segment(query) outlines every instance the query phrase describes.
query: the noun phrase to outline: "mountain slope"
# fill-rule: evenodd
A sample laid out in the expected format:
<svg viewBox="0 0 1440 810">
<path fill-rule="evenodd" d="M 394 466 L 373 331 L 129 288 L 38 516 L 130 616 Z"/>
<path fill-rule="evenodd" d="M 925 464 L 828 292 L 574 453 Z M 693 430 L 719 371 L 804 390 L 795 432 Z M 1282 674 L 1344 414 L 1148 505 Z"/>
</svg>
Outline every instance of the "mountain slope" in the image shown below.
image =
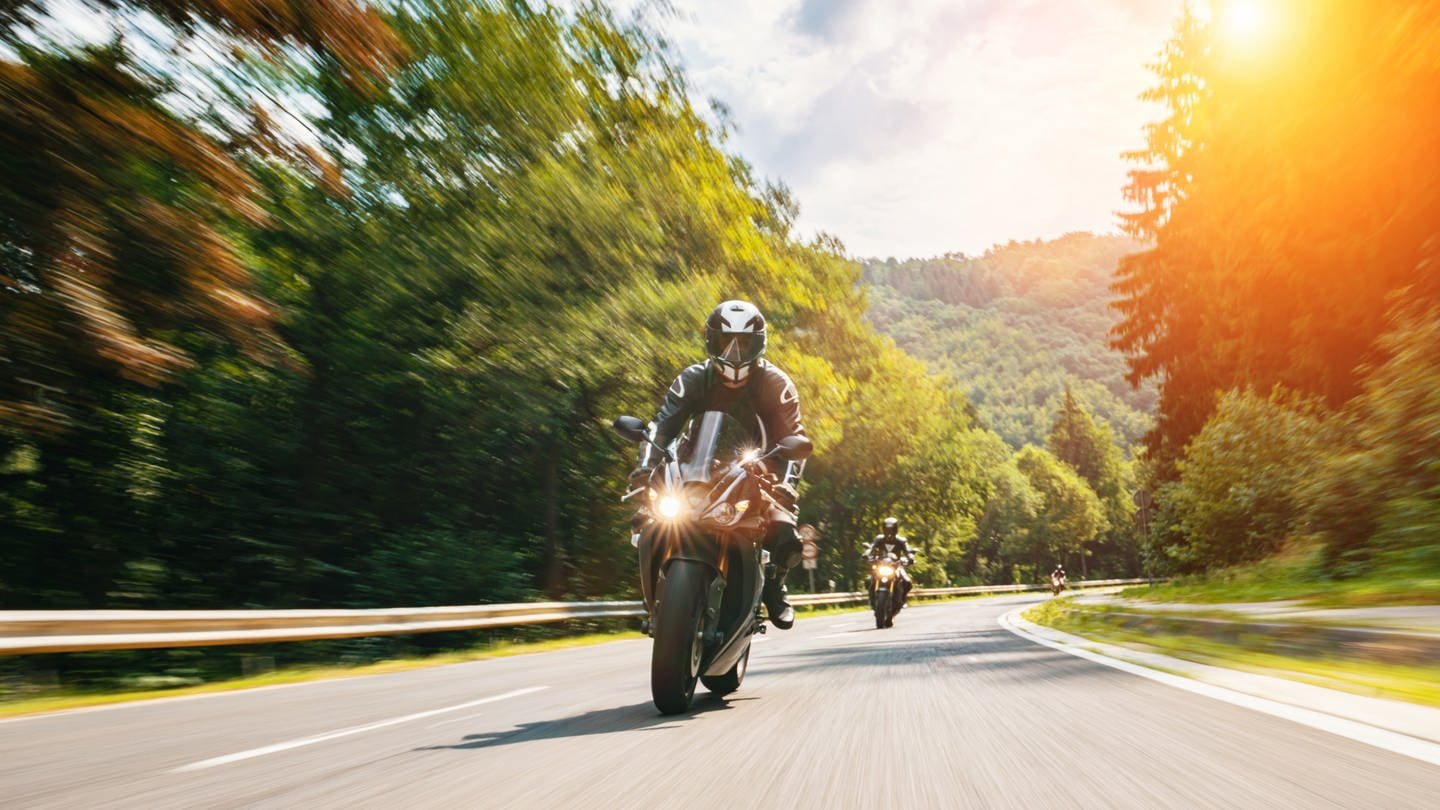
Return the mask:
<svg viewBox="0 0 1440 810">
<path fill-rule="evenodd" d="M 1117 320 L 1108 286 L 1117 261 L 1140 246 L 1123 237 L 1073 233 L 1052 241 L 1012 242 L 974 258 L 955 253 L 930 259 L 864 261 L 864 279 L 871 285 L 869 319 L 903 348 L 965 391 L 985 422 L 1012 445 L 1043 444 L 1067 385 L 1090 411 L 1113 426 L 1118 439 L 1133 445 L 1149 429 L 1156 396 L 1148 387 L 1135 392 L 1124 379 L 1124 358 L 1107 344 L 1107 332 Z"/>
</svg>

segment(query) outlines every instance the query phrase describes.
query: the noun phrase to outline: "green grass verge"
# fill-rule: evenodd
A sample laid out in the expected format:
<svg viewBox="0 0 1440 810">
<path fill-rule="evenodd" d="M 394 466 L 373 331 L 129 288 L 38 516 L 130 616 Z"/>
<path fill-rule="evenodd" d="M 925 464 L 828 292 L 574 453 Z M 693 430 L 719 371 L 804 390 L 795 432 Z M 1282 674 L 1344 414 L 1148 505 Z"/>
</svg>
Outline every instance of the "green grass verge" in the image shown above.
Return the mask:
<svg viewBox="0 0 1440 810">
<path fill-rule="evenodd" d="M 195 686 L 171 689 L 82 692 L 57 691 L 37 696 L 0 701 L 0 717 L 7 717 L 161 698 L 235 691 L 269 686 L 390 673 L 471 661 L 589 646 L 623 640 L 645 638 L 637 631 L 603 633 L 527 642 L 501 641 L 472 648 L 423 657 L 394 659 L 356 666 L 305 666 L 281 669 L 262 675 L 215 681 Z"/>
<path fill-rule="evenodd" d="M 1284 656 L 1189 635 L 1157 635 L 1118 627 L 1106 621 L 1105 612 L 1079 608 L 1065 600 L 1049 600 L 1023 613 L 1030 621 L 1085 638 L 1148 652 L 1156 652 L 1185 660 L 1274 676 L 1362 695 L 1402 700 L 1440 708 L 1440 666 L 1405 666 L 1334 659 L 1307 659 Z"/>
<path fill-rule="evenodd" d="M 1360 607 L 1440 604 L 1440 572 L 1393 571 L 1346 579 L 1325 577 L 1313 555 L 1278 556 L 1251 566 L 1224 570 L 1201 576 L 1180 577 L 1168 583 L 1126 589 L 1121 596 L 1158 601 L 1209 603 L 1293 600 L 1319 607 Z"/>
</svg>

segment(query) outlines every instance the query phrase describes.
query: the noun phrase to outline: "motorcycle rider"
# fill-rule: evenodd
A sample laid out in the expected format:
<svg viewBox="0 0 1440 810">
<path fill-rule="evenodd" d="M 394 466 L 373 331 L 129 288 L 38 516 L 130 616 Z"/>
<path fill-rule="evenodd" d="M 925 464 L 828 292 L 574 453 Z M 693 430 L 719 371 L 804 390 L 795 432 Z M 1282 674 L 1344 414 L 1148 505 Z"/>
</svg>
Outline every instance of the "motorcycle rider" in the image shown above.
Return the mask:
<svg viewBox="0 0 1440 810">
<path fill-rule="evenodd" d="M 687 366 L 672 383 L 651 425 L 653 443 L 666 448 L 691 418 L 709 410 L 724 411 L 751 430 L 756 447 L 769 448 L 785 437 L 805 434 L 800 415 L 798 391 L 788 375 L 763 357 L 767 342 L 766 320 L 757 308 L 746 301 L 728 300 L 715 307 L 705 322 L 705 344 L 708 361 Z M 769 620 L 779 629 L 789 629 L 794 623 L 794 608 L 788 603 L 785 582 L 787 572 L 801 560 L 802 545 L 797 536 L 794 516 L 772 509 L 770 528 L 763 545 L 771 554 L 772 566 L 768 569 L 762 597 Z M 794 489 L 805 464 L 773 457 L 765 462 L 780 483 L 777 488 L 791 501 L 786 505 L 793 513 L 798 495 Z M 640 463 L 630 478 L 632 486 L 644 486 L 659 459 L 650 444 L 642 445 Z"/>
<path fill-rule="evenodd" d="M 902 585 L 902 605 L 908 604 L 908 595 L 914 583 L 905 567 L 914 563 L 914 555 L 909 548 L 907 538 L 898 534 L 898 518 L 888 517 L 882 522 L 882 533 L 876 536 L 865 556 L 866 561 L 882 559 L 888 554 L 894 554 L 903 565 L 897 566 L 897 575 Z M 867 588 L 873 597 L 873 580 L 867 580 Z"/>
<path fill-rule="evenodd" d="M 1063 568 L 1063 565 L 1057 564 L 1056 568 L 1052 571 L 1051 578 L 1052 588 L 1057 592 L 1064 589 L 1066 585 L 1066 574 Z"/>
</svg>

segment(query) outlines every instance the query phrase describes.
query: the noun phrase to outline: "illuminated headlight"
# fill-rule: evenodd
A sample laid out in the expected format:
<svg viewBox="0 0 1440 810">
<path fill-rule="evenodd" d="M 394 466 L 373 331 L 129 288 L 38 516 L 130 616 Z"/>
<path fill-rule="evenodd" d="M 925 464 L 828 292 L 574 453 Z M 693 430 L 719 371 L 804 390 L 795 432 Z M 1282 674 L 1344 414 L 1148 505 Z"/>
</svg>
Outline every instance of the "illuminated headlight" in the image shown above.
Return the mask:
<svg viewBox="0 0 1440 810">
<path fill-rule="evenodd" d="M 887 578 L 893 576 L 895 572 L 895 568 L 891 565 L 880 565 L 877 569 L 880 576 Z"/>
<path fill-rule="evenodd" d="M 752 449 L 743 453 L 741 457 L 741 462 L 747 464 L 751 463 L 759 459 L 760 453 L 759 449 Z"/>
<path fill-rule="evenodd" d="M 658 505 L 658 512 L 661 517 L 668 520 L 672 520 L 678 517 L 683 510 L 683 503 L 679 498 L 672 495 L 664 495 L 659 498 Z"/>
<path fill-rule="evenodd" d="M 748 510 L 749 504 L 749 500 L 742 500 L 735 503 L 735 507 L 739 514 L 742 515 Z"/>
</svg>

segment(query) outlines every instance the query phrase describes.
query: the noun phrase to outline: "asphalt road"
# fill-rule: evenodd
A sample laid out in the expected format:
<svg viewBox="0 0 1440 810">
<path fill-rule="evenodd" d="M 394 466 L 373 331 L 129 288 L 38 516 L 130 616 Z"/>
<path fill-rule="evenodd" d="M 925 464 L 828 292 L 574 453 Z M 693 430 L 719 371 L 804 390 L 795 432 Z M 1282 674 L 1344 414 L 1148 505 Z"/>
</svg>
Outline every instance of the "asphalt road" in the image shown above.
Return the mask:
<svg viewBox="0 0 1440 810">
<path fill-rule="evenodd" d="M 392 674 L 92 710 L 0 722 L 0 807 L 251 807 L 272 808 L 393 807 L 649 808 L 656 807 L 1345 807 L 1370 808 L 1437 807 L 1440 767 L 1137 677 L 1027 642 L 996 625 L 998 615 L 1040 597 L 1014 596 L 912 608 L 899 615 L 895 628 L 877 632 L 864 613 L 803 619 L 791 632 L 772 631 L 756 646 L 745 685 L 727 700 L 699 696 L 693 715 L 662 719 L 649 703 L 647 641 L 632 641 Z"/>
</svg>

